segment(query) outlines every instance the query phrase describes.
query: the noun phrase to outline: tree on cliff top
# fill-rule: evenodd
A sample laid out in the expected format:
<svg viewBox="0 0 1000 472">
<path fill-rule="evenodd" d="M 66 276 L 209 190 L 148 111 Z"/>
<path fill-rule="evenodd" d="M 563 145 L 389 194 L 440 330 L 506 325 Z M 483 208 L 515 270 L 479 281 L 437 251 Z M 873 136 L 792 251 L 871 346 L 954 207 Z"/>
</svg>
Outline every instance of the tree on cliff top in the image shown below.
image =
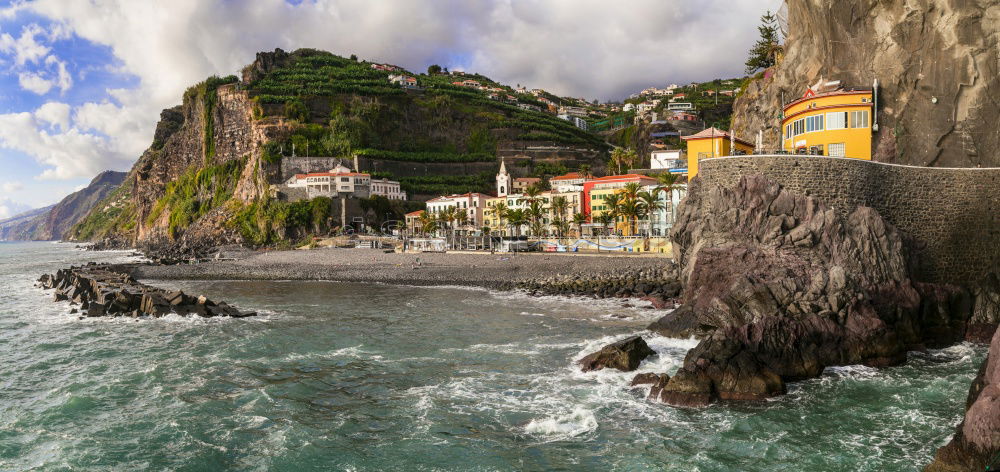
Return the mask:
<svg viewBox="0 0 1000 472">
<path fill-rule="evenodd" d="M 778 18 L 769 11 L 761 17 L 761 24 L 758 28 L 761 38 L 757 40 L 749 52 L 749 56 L 745 64 L 746 68 L 745 72 L 749 75 L 760 69 L 766 69 L 776 64 L 777 55 L 781 48 L 777 19 Z"/>
</svg>

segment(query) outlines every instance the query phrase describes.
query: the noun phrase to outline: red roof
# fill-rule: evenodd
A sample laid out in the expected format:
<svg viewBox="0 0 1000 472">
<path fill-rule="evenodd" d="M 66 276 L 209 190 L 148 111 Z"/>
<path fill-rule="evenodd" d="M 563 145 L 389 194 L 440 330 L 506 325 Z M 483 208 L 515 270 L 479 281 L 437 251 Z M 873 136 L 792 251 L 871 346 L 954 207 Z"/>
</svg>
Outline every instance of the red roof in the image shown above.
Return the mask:
<svg viewBox="0 0 1000 472">
<path fill-rule="evenodd" d="M 332 173 L 327 172 L 323 173 L 317 173 L 299 174 L 295 174 L 295 177 L 299 179 L 307 177 L 320 177 L 324 176 L 328 177 L 347 176 L 366 176 L 370 177 L 370 174 L 364 173 L 349 172 L 345 173 Z"/>
<path fill-rule="evenodd" d="M 417 210 L 419 211 L 414 211 L 406 214 L 405 216 L 418 216 L 422 214 L 425 210 Z"/>
<path fill-rule="evenodd" d="M 619 175 L 607 176 L 590 180 L 589 182 L 597 183 L 610 182 L 623 181 L 640 180 L 656 181 L 656 179 L 645 175 L 639 174 L 625 174 Z"/>
<path fill-rule="evenodd" d="M 567 180 L 575 180 L 584 179 L 583 175 L 577 172 L 571 172 L 566 174 L 559 176 L 551 178 L 550 181 Z"/>
<path fill-rule="evenodd" d="M 685 136 L 681 136 L 681 139 L 685 140 L 702 139 L 722 138 L 729 139 L 731 135 L 728 132 L 711 127 L 693 135 Z M 752 145 L 752 144 L 735 136 L 733 139 L 747 145 Z"/>
</svg>

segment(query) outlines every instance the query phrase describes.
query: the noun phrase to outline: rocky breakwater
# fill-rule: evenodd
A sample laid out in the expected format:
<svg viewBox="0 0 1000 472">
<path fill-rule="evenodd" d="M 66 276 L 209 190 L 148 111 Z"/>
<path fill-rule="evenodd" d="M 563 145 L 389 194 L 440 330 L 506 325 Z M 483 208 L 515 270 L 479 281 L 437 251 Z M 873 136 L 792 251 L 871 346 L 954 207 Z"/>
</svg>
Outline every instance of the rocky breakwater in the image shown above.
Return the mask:
<svg viewBox="0 0 1000 472">
<path fill-rule="evenodd" d="M 92 264 L 60 270 L 53 274 L 42 275 L 38 280 L 39 286 L 45 289 L 54 289 L 54 301 L 67 301 L 81 308 L 72 308 L 71 313 L 84 312 L 82 317 L 125 316 L 136 318 L 143 316 L 160 317 L 173 313 L 181 315 L 245 317 L 254 316 L 254 312 L 242 312 L 223 302 L 216 303 L 203 296 L 194 297 L 179 291 L 168 291 L 137 282 L 130 274 L 135 265 L 127 264 Z"/>
<path fill-rule="evenodd" d="M 912 278 L 907 239 L 872 208 L 858 206 L 844 216 L 814 198 L 789 191 L 761 176 L 743 176 L 734 187 L 706 185 L 695 179 L 672 234 L 682 285 L 682 306 L 651 325 L 649 329 L 668 336 L 700 336 L 701 342 L 687 354 L 682 368 L 662 386 L 659 399 L 677 406 L 701 406 L 716 400 L 757 400 L 786 393 L 786 382 L 819 376 L 827 366 L 862 364 L 872 366 L 888 366 L 904 363 L 907 351 L 948 345 L 963 338 L 973 303 L 968 291 L 956 285 L 921 283 Z"/>
<path fill-rule="evenodd" d="M 635 297 L 650 301 L 656 309 L 673 307 L 682 288 L 677 278 L 673 262 L 664 258 L 662 269 L 654 269 L 630 270 L 626 261 L 616 259 L 608 264 L 622 264 L 620 268 L 607 269 L 592 275 L 570 274 L 562 274 L 518 282 L 515 287 L 534 295 L 566 295 L 589 296 L 600 298 L 622 298 Z"/>
</svg>

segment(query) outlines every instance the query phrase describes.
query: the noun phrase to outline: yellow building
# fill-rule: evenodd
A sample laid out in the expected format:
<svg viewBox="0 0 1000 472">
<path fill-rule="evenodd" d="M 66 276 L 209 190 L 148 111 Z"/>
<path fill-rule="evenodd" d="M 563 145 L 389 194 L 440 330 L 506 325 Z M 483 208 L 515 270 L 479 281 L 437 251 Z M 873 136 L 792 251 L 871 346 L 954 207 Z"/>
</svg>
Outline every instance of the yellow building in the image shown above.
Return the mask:
<svg viewBox="0 0 1000 472">
<path fill-rule="evenodd" d="M 500 221 L 500 216 L 495 210 L 496 203 L 503 203 L 506 205 L 508 199 L 507 195 L 502 197 L 491 197 L 486 200 L 486 207 L 484 210 L 484 226 L 489 227 L 492 234 L 504 234 L 507 229 L 505 220 L 502 227 Z"/>
<path fill-rule="evenodd" d="M 872 116 L 873 108 L 872 91 L 868 89 L 841 89 L 817 93 L 810 89 L 804 96 L 785 105 L 782 123 L 782 146 L 785 151 L 793 153 L 810 153 L 834 157 L 844 157 L 870 160 L 872 145 Z"/>
<path fill-rule="evenodd" d="M 709 158 L 728 156 L 735 154 L 751 154 L 754 150 L 754 146 L 746 141 L 731 136 L 728 132 L 712 127 L 690 136 L 680 137 L 687 142 L 688 180 L 694 178 L 698 172 L 698 161 Z"/>
</svg>

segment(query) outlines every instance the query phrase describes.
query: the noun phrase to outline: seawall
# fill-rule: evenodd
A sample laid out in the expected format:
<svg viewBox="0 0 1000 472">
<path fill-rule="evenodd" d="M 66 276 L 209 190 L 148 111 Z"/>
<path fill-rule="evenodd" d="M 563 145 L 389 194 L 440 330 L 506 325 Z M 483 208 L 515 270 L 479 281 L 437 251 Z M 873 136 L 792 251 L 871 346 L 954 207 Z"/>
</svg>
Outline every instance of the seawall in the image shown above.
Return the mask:
<svg viewBox="0 0 1000 472">
<path fill-rule="evenodd" d="M 916 275 L 921 281 L 947 283 L 967 283 L 977 281 L 1000 267 L 1000 168 L 935 168 L 895 165 L 855 159 L 782 155 L 754 155 L 708 159 L 700 162 L 698 180 L 704 185 L 733 187 L 742 175 L 759 174 L 793 191 L 818 198 L 844 216 L 858 206 L 867 206 L 875 209 L 887 220 L 913 239 L 920 266 Z"/>
</svg>

